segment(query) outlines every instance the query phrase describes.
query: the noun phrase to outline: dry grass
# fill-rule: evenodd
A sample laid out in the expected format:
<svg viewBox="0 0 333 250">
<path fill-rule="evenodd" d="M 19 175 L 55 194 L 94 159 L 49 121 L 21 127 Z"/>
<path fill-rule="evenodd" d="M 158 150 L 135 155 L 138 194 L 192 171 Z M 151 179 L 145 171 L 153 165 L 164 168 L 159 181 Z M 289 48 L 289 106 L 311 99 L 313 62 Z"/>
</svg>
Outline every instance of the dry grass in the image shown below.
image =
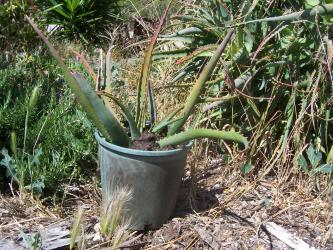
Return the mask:
<svg viewBox="0 0 333 250">
<path fill-rule="evenodd" d="M 256 182 L 243 177 L 239 169 L 239 164 L 226 165 L 218 154 L 212 157 L 210 153 L 208 158 L 191 155 L 180 192 L 175 215 L 160 229 L 140 236 L 132 235 L 124 242 L 136 239 L 129 245 L 136 245 L 146 249 L 208 249 L 209 245 L 216 244 L 222 248 L 233 249 L 271 249 L 288 249 L 284 244 L 265 232 L 262 226 L 269 222 L 274 222 L 301 238 L 311 245 L 320 249 L 328 249 L 333 246 L 333 231 L 332 226 L 333 214 L 331 205 L 314 192 L 308 192 L 305 187 L 311 188 L 308 180 L 289 181 L 281 184 L 276 176 L 267 176 Z M 21 230 L 27 233 L 36 232 L 53 224 L 65 221 L 69 228 L 76 209 L 78 205 L 85 207 L 85 218 L 83 224 L 87 235 L 96 233 L 93 228 L 98 223 L 100 202 L 94 194 L 94 185 L 81 186 L 68 192 L 63 208 L 67 212 L 67 216 L 60 216 L 58 207 L 48 206 L 41 210 L 31 205 L 27 206 L 20 204 L 16 198 L 1 197 L 1 239 L 17 237 Z M 190 165 L 196 166 L 195 178 L 197 182 L 193 183 L 191 176 Z M 94 242 L 90 239 L 86 241 L 87 247 L 101 246 L 99 242 Z"/>
</svg>

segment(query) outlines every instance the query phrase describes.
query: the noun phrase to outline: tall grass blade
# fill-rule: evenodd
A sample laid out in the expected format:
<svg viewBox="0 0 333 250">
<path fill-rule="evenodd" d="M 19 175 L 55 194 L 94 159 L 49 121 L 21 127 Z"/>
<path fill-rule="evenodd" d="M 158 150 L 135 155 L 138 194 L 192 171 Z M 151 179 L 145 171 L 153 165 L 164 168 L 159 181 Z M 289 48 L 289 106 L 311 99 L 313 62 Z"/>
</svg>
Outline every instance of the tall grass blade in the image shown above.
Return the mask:
<svg viewBox="0 0 333 250">
<path fill-rule="evenodd" d="M 80 231 L 80 226 L 84 211 L 82 207 L 80 207 L 75 217 L 71 231 L 70 244 L 70 250 L 74 248 L 76 241 L 78 235 Z"/>
<path fill-rule="evenodd" d="M 10 137 L 10 148 L 13 154 L 14 154 L 15 160 L 17 160 L 17 137 L 15 132 L 13 132 L 15 131 L 11 132 Z"/>
<path fill-rule="evenodd" d="M 142 66 L 140 77 L 138 84 L 138 91 L 136 113 L 136 121 L 141 131 L 144 126 L 145 124 L 145 120 L 144 118 L 147 105 L 147 97 L 149 70 L 150 72 L 153 50 L 154 46 L 156 43 L 159 34 L 161 30 L 173 0 L 170 0 L 166 8 L 154 33 L 146 50 L 144 58 L 144 62 Z"/>
</svg>

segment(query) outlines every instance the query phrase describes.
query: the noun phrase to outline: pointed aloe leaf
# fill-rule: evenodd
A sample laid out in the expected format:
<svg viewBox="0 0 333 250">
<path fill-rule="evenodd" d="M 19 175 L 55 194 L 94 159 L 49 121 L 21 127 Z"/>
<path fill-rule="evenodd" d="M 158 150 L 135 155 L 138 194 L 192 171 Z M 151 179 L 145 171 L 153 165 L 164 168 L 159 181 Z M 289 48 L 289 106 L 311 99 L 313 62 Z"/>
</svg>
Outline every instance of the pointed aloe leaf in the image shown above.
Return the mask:
<svg viewBox="0 0 333 250">
<path fill-rule="evenodd" d="M 186 122 L 189 116 L 192 114 L 194 107 L 198 100 L 206 82 L 209 78 L 213 72 L 220 58 L 231 38 L 234 32 L 234 29 L 229 30 L 224 39 L 217 49 L 216 51 L 207 64 L 197 80 L 196 81 L 191 92 L 186 101 L 184 108 L 182 112 L 182 118 L 173 124 L 169 132 L 169 135 L 173 135 L 177 133 L 180 129 Z"/>
<path fill-rule="evenodd" d="M 270 17 L 266 18 L 253 20 L 246 22 L 241 23 L 236 25 L 244 25 L 252 23 L 265 22 L 275 22 L 282 21 L 289 22 L 299 20 L 308 20 L 313 17 L 318 16 L 332 14 L 333 12 L 333 4 L 321 4 L 323 5 L 318 5 L 310 9 L 308 9 L 284 15 L 274 17 Z"/>
<path fill-rule="evenodd" d="M 189 75 L 197 69 L 198 69 L 203 62 L 202 58 L 201 60 L 200 58 L 198 61 L 193 64 L 190 62 L 183 68 L 179 71 L 175 77 L 170 81 L 171 84 L 181 80 L 185 78 L 185 77 Z"/>
<path fill-rule="evenodd" d="M 159 24 L 156 29 L 150 41 L 149 45 L 146 50 L 142 67 L 140 77 L 138 84 L 138 94 L 137 99 L 136 118 L 136 122 L 140 128 L 144 128 L 143 127 L 145 123 L 144 119 L 144 115 L 146 110 L 147 102 L 147 95 L 149 71 L 150 71 L 153 49 L 163 25 L 170 7 L 173 0 L 170 0 L 160 20 Z"/>
<path fill-rule="evenodd" d="M 77 98 L 82 107 L 91 121 L 105 138 L 110 141 L 114 144 L 121 146 L 128 147 L 129 143 L 129 138 L 124 130 L 121 125 L 111 112 L 110 113 L 104 105 L 101 99 L 97 95 L 86 80 L 79 74 L 74 72 L 72 76 L 70 71 L 61 58 L 57 51 L 44 35 L 37 27 L 30 18 L 26 16 L 27 20 L 42 39 L 49 49 L 52 55 L 56 60 L 58 64 L 62 70 L 70 88 Z"/>
<path fill-rule="evenodd" d="M 129 144 L 129 138 L 121 125 L 112 112 L 107 109 L 102 101 L 91 87 L 86 79 L 78 73 L 74 71 L 73 75 L 78 84 L 83 95 L 87 98 L 83 103 L 79 100 L 81 105 L 84 109 L 89 117 L 97 128 L 97 129 L 101 130 L 100 129 L 97 125 L 101 127 L 101 129 L 106 129 L 112 143 L 121 146 L 127 147 Z M 78 95 L 73 91 L 76 95 L 79 99 Z M 103 136 L 105 135 L 100 131 Z"/>
<path fill-rule="evenodd" d="M 140 132 L 135 122 L 135 120 L 131 113 L 131 111 L 118 99 L 109 93 L 102 91 L 98 91 L 97 94 L 100 95 L 104 96 L 111 99 L 121 110 L 123 114 L 123 115 L 128 122 L 130 129 L 132 139 L 135 139 L 139 137 L 140 136 Z"/>
<path fill-rule="evenodd" d="M 187 56 L 191 49 L 178 49 L 176 50 L 170 50 L 154 52 L 153 55 L 152 60 L 154 60 L 154 61 L 159 59 L 172 58 L 178 58 L 182 57 Z"/>
<path fill-rule="evenodd" d="M 239 133 L 232 131 L 222 131 L 210 129 L 190 129 L 180 133 L 170 136 L 169 136 L 159 141 L 158 144 L 162 147 L 173 145 L 175 146 L 194 139 L 202 138 L 206 138 L 221 139 L 226 141 L 230 141 L 237 142 L 243 144 L 247 149 L 248 145 L 248 142 L 246 138 L 242 135 Z"/>
<path fill-rule="evenodd" d="M 199 28 L 195 27 L 189 27 L 184 29 L 183 29 L 176 32 L 172 34 L 166 35 L 161 36 L 161 38 L 167 38 L 181 36 L 187 35 L 191 35 L 200 34 L 204 32 Z"/>
<path fill-rule="evenodd" d="M 217 49 L 217 45 L 213 44 L 208 44 L 210 45 L 203 46 L 198 49 L 194 50 L 192 53 L 187 56 L 180 59 L 175 63 L 178 64 L 182 64 L 189 61 L 194 59 L 197 57 L 201 57 L 212 56 L 216 50 Z"/>
<path fill-rule="evenodd" d="M 194 42 L 195 40 L 194 38 L 185 36 L 174 36 L 176 37 L 172 37 L 164 38 L 162 37 L 158 39 L 159 41 L 170 42 L 170 41 L 179 42 L 187 43 L 189 44 Z"/>
</svg>

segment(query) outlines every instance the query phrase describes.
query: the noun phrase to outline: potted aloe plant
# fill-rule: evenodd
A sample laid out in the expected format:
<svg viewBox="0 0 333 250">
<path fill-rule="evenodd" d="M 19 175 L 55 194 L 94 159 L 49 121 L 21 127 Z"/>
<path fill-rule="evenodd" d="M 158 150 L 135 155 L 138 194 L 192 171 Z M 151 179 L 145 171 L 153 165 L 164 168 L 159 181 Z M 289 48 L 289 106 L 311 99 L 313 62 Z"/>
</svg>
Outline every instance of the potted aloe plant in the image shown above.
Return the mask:
<svg viewBox="0 0 333 250">
<path fill-rule="evenodd" d="M 185 123 L 192 113 L 206 82 L 212 73 L 217 63 L 233 34 L 231 29 L 196 81 L 182 109 L 175 111 L 158 123 L 148 117 L 147 106 L 153 108 L 151 92 L 152 88 L 148 80 L 153 49 L 171 3 L 171 0 L 163 15 L 146 51 L 138 85 L 137 102 L 135 116 L 130 112 L 126 105 L 109 93 L 102 91 L 95 92 L 87 80 L 78 73 L 69 70 L 55 49 L 43 34 L 29 18 L 27 19 L 45 43 L 63 71 L 65 77 L 71 89 L 87 115 L 98 131 L 95 135 L 99 145 L 99 161 L 101 172 L 102 195 L 104 208 L 108 207 L 113 191 L 118 186 L 126 186 L 132 190 L 133 196 L 128 206 L 127 216 L 131 217 L 132 229 L 140 230 L 146 228 L 158 228 L 169 218 L 174 209 L 180 184 L 186 162 L 186 157 L 192 140 L 198 138 L 215 138 L 237 142 L 247 146 L 247 141 L 245 137 L 235 131 L 221 131 L 209 129 L 183 129 Z M 156 142 L 160 146 L 160 150 L 154 151 L 147 151 L 129 148 L 143 134 L 147 133 L 146 123 L 149 119 L 152 126 L 148 131 L 156 135 L 169 128 L 166 136 Z M 128 123 L 130 135 L 112 111 L 104 105 L 105 98 L 110 98 L 121 110 Z M 162 150 L 167 146 L 169 150 Z"/>
</svg>

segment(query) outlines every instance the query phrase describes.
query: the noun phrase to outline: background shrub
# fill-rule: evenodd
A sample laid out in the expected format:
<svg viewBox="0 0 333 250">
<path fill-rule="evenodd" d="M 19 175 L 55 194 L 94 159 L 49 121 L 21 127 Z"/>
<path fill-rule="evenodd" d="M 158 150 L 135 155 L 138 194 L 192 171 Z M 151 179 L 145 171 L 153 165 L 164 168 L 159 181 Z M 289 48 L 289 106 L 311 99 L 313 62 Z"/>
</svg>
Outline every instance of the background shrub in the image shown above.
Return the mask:
<svg viewBox="0 0 333 250">
<path fill-rule="evenodd" d="M 36 5 L 40 11 L 39 16 L 39 21 L 45 25 L 51 32 L 52 28 L 58 36 L 73 39 L 80 39 L 86 42 L 98 42 L 101 37 L 99 35 L 105 34 L 118 20 L 120 9 L 120 1 L 116 0 L 45 0 L 37 0 Z"/>
<path fill-rule="evenodd" d="M 265 1 L 257 1 L 252 4 L 248 1 L 227 1 L 223 4 L 217 0 L 208 0 L 186 5 L 182 12 L 174 17 L 178 23 L 178 30 L 162 37 L 163 43 L 172 43 L 176 41 L 182 45 L 180 49 L 155 52 L 155 59 L 171 57 L 178 58 L 177 64 L 183 67 L 175 76 L 170 86 L 180 81 L 191 83 L 206 61 L 216 49 L 218 42 L 224 38 L 231 25 L 235 28 L 235 36 L 213 76 L 201 98 L 209 102 L 198 107 L 204 110 L 204 114 L 196 118 L 197 126 L 228 127 L 243 131 L 251 140 L 250 149 L 247 153 L 248 163 L 244 165 L 243 172 L 247 174 L 257 166 L 263 169 L 273 169 L 282 174 L 301 171 L 308 174 L 333 172 L 332 157 L 333 128 L 332 117 L 332 44 L 332 15 L 313 17 L 301 22 L 247 22 L 253 20 L 282 15 L 286 9 L 296 12 L 322 4 L 328 3 L 332 1 L 276 1 L 270 5 Z M 305 151 L 312 147 L 320 160 L 315 164 L 311 163 L 313 156 Z"/>
<path fill-rule="evenodd" d="M 0 50 L 4 52 L 5 51 L 14 51 L 26 49 L 30 48 L 34 48 L 39 43 L 39 39 L 37 38 L 29 24 L 24 20 L 24 15 L 32 13 L 29 5 L 30 1 L 12 0 L 10 1 L 6 1 L 2 4 L 0 4 Z"/>
<path fill-rule="evenodd" d="M 21 53 L 16 56 L 14 61 L 6 61 L 4 57 L 0 72 L 0 147 L 8 149 L 8 156 L 3 150 L 2 169 L 6 169 L 8 177 L 19 180 L 23 183 L 17 183 L 24 188 L 31 189 L 38 187 L 38 192 L 44 187 L 50 190 L 54 190 L 65 180 L 72 176 L 80 173 L 76 168 L 79 162 L 92 161 L 94 157 L 95 146 L 92 136 L 92 127 L 77 107 L 75 100 L 64 85 L 64 81 L 58 74 L 57 66 L 42 52 L 35 51 L 34 53 Z M 28 104 L 32 89 L 37 86 L 41 88 L 35 109 L 29 115 L 27 126 L 25 125 Z M 10 149 L 10 132 L 15 132 L 17 139 L 17 151 L 18 157 L 14 159 L 14 153 Z M 2 182 L 7 180 L 2 177 Z M 25 137 L 25 127 L 27 128 Z M 24 140 L 26 144 L 24 149 Z"/>
</svg>

